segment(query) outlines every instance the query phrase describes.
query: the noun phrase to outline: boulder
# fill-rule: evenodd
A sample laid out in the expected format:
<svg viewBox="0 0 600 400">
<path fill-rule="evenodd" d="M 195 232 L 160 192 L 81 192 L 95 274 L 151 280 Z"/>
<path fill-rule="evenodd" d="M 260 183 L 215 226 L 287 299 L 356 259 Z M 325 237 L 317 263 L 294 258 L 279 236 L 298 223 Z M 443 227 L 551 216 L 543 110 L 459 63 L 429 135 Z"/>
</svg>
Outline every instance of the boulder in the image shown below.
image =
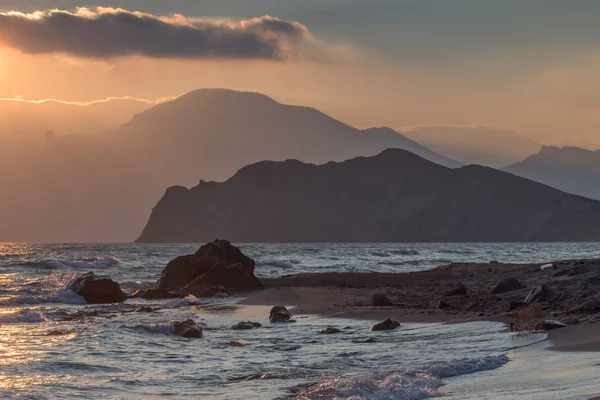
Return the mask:
<svg viewBox="0 0 600 400">
<path fill-rule="evenodd" d="M 395 329 L 401 326 L 399 322 L 392 320 L 388 318 L 388 319 L 379 323 L 372 325 L 370 328 L 371 331 L 386 331 Z"/>
<path fill-rule="evenodd" d="M 553 300 L 556 297 L 553 291 L 545 285 L 540 285 L 529 292 L 524 301 L 526 304 L 538 302 L 544 302 Z"/>
<path fill-rule="evenodd" d="M 177 293 L 170 291 L 166 289 L 150 288 L 152 289 L 146 289 L 138 290 L 129 297 L 134 298 L 141 298 L 150 300 L 165 299 L 174 298 L 178 297 Z"/>
<path fill-rule="evenodd" d="M 511 291 L 516 290 L 523 288 L 522 284 L 515 278 L 508 278 L 504 280 L 503 280 L 496 285 L 491 291 L 491 294 L 500 294 Z"/>
<path fill-rule="evenodd" d="M 195 279 L 187 285 L 176 292 L 179 297 L 186 297 L 191 295 L 197 298 L 203 298 L 212 297 L 219 293 L 225 292 L 225 287 L 215 285 L 213 281 L 209 276 L 205 274 Z"/>
<path fill-rule="evenodd" d="M 343 332 L 340 329 L 332 327 L 327 327 L 327 328 L 320 331 L 320 334 L 335 334 Z"/>
<path fill-rule="evenodd" d="M 190 319 L 188 319 L 182 322 L 175 322 L 173 325 L 174 334 L 186 338 L 201 338 L 203 330 L 202 327 L 198 326 L 196 322 Z"/>
<path fill-rule="evenodd" d="M 372 298 L 372 305 L 375 306 L 390 306 L 393 304 L 391 300 L 384 294 L 380 293 L 376 294 L 374 294 Z"/>
<path fill-rule="evenodd" d="M 445 297 L 459 296 L 463 296 L 467 294 L 467 288 L 463 283 L 459 283 L 454 289 L 452 289 L 444 294 Z"/>
<path fill-rule="evenodd" d="M 248 321 L 244 321 L 236 324 L 231 327 L 232 330 L 248 330 L 263 327 L 260 323 Z"/>
<path fill-rule="evenodd" d="M 203 275 L 207 275 L 215 286 L 233 289 L 256 288 L 263 286 L 254 274 L 255 262 L 243 254 L 240 249 L 232 245 L 227 240 L 217 240 L 201 247 L 195 254 L 177 257 L 166 265 L 158 282 L 158 288 L 174 291 L 179 291 Z"/>
<path fill-rule="evenodd" d="M 93 272 L 90 272 L 79 276 L 74 279 L 67 285 L 66 289 L 71 290 L 80 296 L 84 298 L 86 302 L 96 304 L 101 304 L 116 303 L 125 301 L 126 297 L 119 284 L 111 279 L 103 277 L 96 277 Z"/>
<path fill-rule="evenodd" d="M 278 323 L 279 322 L 287 322 L 291 320 L 292 315 L 287 309 L 287 308 L 281 305 L 277 305 L 279 306 L 275 306 L 271 309 L 269 318 L 270 322 Z"/>
</svg>

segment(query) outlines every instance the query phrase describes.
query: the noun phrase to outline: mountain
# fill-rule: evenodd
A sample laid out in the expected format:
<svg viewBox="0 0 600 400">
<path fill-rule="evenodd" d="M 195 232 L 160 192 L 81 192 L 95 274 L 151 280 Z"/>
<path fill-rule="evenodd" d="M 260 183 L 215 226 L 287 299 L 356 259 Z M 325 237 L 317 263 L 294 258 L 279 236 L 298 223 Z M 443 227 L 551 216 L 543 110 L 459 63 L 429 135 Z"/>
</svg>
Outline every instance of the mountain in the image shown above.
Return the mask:
<svg viewBox="0 0 600 400">
<path fill-rule="evenodd" d="M 568 194 L 538 183 L 487 167 L 473 166 L 452 169 L 433 163 L 404 150 L 390 149 L 372 157 L 360 157 L 339 163 L 333 162 L 318 166 L 294 160 L 279 162 L 262 162 L 245 167 L 226 182 L 203 182 L 189 190 L 179 186 L 169 188 L 156 206 L 138 242 L 204 242 L 221 237 L 237 242 L 509 242 L 532 241 L 600 241 L 600 202 Z"/>
<path fill-rule="evenodd" d="M 538 152 L 542 146 L 536 142 L 511 130 L 484 126 L 420 126 L 401 131 L 402 134 L 434 151 L 466 164 L 475 164 L 499 168 L 507 166 Z"/>
<path fill-rule="evenodd" d="M 565 147 L 561 148 L 548 146 L 544 146 L 538 153 L 529 157 L 523 161 L 506 167 L 505 171 L 537 181 L 567 192 L 595 199 L 600 200 L 600 150 L 593 151 L 575 147 Z"/>
<path fill-rule="evenodd" d="M 195 91 L 169 102 L 155 106 L 136 115 L 123 125 L 110 131 L 93 135 L 71 134 L 42 135 L 43 141 L 19 135 L 0 135 L 0 171 L 11 171 L 0 175 L 0 241 L 85 242 L 118 242 L 134 240 L 144 226 L 156 201 L 163 193 L 165 187 L 175 184 L 189 186 L 197 184 L 199 178 L 207 180 L 225 180 L 245 165 L 264 160 L 282 160 L 294 158 L 313 163 L 340 161 L 362 155 L 373 155 L 388 147 L 406 148 L 436 162 L 453 167 L 460 164 L 434 153 L 388 128 L 381 128 L 363 131 L 346 125 L 312 108 L 283 105 L 261 94 L 214 89 Z M 43 104 L 53 109 L 82 111 L 96 109 L 58 104 Z"/>
</svg>

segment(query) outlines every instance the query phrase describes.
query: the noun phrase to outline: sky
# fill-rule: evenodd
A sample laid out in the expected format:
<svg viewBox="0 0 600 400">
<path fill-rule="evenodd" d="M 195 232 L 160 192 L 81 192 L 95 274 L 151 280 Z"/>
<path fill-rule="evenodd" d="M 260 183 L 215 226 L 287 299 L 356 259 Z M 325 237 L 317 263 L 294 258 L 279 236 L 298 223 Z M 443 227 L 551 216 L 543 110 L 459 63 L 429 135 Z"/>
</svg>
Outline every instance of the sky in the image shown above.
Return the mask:
<svg viewBox="0 0 600 400">
<path fill-rule="evenodd" d="M 600 148 L 600 80 L 598 72 L 600 64 L 600 2 L 593 0 L 450 0 L 250 0 L 134 0 L 83 2 L 64 0 L 0 0 L 0 98 L 18 98 L 28 100 L 55 99 L 72 102 L 90 102 L 113 97 L 127 97 L 151 102 L 205 87 L 219 87 L 262 92 L 284 103 L 311 105 L 356 127 L 389 126 L 396 128 L 426 125 L 487 125 L 515 130 L 542 143 Z"/>
</svg>

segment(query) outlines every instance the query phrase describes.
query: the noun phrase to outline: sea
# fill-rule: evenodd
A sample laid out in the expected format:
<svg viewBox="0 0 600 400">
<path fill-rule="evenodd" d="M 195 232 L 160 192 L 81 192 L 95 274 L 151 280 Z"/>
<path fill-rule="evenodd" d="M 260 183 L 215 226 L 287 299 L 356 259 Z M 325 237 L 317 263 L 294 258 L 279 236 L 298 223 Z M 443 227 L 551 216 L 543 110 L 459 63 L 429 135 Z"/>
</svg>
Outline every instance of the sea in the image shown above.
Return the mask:
<svg viewBox="0 0 600 400">
<path fill-rule="evenodd" d="M 0 399 L 407 399 L 442 398 L 459 399 L 587 399 L 600 394 L 600 377 L 597 353 L 553 352 L 546 334 L 519 335 L 509 332 L 502 323 L 485 321 L 456 324 L 430 323 L 406 323 L 394 331 L 373 333 L 368 328 L 375 321 L 336 317 L 295 314 L 296 324 L 268 324 L 269 307 L 239 305 L 240 298 L 147 300 L 131 299 L 119 305 L 89 305 L 64 287 L 76 275 L 90 271 L 116 279 L 127 292 L 153 285 L 170 259 L 197 251 L 198 244 L 0 244 Z M 304 272 L 350 271 L 355 272 L 401 272 L 422 270 L 453 262 L 549 262 L 557 259 L 600 258 L 600 243 L 534 244 L 241 244 L 240 249 L 255 260 L 258 277 L 274 277 Z M 172 335 L 172 322 L 191 318 L 199 322 L 205 330 L 202 339 L 187 339 Z M 263 323 L 263 328 L 246 331 L 230 330 L 234 323 L 247 320 Z M 321 335 L 317 332 L 330 325 L 343 328 L 343 334 Z M 151 306 L 156 312 L 141 312 Z"/>
</svg>

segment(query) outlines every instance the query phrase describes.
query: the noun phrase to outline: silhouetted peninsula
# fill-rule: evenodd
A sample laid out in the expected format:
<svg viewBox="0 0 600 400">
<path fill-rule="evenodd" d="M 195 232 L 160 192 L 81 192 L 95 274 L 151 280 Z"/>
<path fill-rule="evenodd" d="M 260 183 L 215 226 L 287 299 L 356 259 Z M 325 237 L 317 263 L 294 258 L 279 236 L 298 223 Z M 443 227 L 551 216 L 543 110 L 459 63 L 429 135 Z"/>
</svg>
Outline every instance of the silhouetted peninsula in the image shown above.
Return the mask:
<svg viewBox="0 0 600 400">
<path fill-rule="evenodd" d="M 361 157 L 339 163 L 333 162 L 318 166 L 291 160 L 280 162 L 262 162 L 248 166 L 223 183 L 203 182 L 189 190 L 183 187 L 170 187 L 155 208 L 138 242 L 205 242 L 219 237 L 238 242 L 515 242 L 538 241 L 600 241 L 600 202 L 569 194 L 538 183 L 487 167 L 473 166 L 451 169 L 433 163 L 404 150 L 390 149 L 372 157 Z"/>
</svg>

